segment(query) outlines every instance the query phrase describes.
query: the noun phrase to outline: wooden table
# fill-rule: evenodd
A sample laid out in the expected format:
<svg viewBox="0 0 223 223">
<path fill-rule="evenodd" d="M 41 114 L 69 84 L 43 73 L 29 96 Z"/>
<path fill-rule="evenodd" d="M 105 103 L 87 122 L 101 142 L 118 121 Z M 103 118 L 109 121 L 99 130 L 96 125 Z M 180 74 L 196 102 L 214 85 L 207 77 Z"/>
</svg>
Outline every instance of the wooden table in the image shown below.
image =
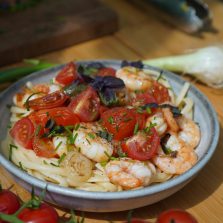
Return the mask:
<svg viewBox="0 0 223 223">
<path fill-rule="evenodd" d="M 193 37 L 181 32 L 173 27 L 157 19 L 157 14 L 151 10 L 146 12 L 136 7 L 127 1 L 113 0 L 103 1 L 117 11 L 120 17 L 120 30 L 115 34 L 87 42 L 38 57 L 52 62 L 63 63 L 76 59 L 91 59 L 99 58 L 136 60 L 137 59 L 144 59 L 180 53 L 187 49 L 200 47 L 221 42 L 223 38 L 223 28 L 222 24 L 223 18 L 223 3 L 217 0 L 209 0 L 210 6 L 213 12 L 213 20 L 214 26 L 220 31 L 216 34 L 206 33 L 203 38 Z M 148 206 L 135 210 L 133 216 L 154 220 L 158 213 L 166 209 L 176 207 L 185 209 L 192 213 L 201 223 L 205 222 L 218 223 L 223 222 L 223 131 L 223 90 L 217 90 L 203 85 L 193 80 L 191 81 L 206 95 L 216 109 L 221 127 L 221 133 L 219 143 L 216 152 L 210 161 L 194 180 L 180 191 L 168 198 L 156 204 Z M 122 212 L 118 213 L 86 213 L 86 223 L 91 222 L 106 222 L 110 221 L 117 222 L 122 221 L 126 218 L 127 212 Z M 29 198 L 29 193 L 15 183 L 2 167 L 0 170 L 0 180 L 5 188 L 14 184 L 13 190 L 25 200 Z M 64 212 L 58 209 L 60 214 Z"/>
</svg>

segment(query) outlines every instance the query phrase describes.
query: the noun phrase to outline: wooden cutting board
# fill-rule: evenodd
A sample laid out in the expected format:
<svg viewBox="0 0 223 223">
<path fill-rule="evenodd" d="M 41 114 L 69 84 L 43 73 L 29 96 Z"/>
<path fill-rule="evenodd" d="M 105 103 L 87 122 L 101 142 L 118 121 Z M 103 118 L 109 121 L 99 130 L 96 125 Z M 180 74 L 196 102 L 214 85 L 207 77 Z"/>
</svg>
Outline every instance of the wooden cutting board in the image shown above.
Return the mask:
<svg viewBox="0 0 223 223">
<path fill-rule="evenodd" d="M 3 65 L 42 54 L 50 51 L 55 50 L 87 40 L 111 33 L 117 30 L 118 24 L 117 14 L 98 0 L 43 0 L 36 5 L 25 10 L 12 13 L 0 13 L 0 65 Z"/>
</svg>

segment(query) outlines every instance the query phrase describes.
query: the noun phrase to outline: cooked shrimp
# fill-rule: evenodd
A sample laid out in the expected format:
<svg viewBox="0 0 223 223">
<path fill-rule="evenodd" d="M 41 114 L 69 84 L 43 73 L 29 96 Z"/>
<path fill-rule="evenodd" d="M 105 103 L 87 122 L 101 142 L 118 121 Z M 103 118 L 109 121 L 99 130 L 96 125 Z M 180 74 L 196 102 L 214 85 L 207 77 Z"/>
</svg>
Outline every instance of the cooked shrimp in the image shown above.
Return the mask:
<svg viewBox="0 0 223 223">
<path fill-rule="evenodd" d="M 151 124 L 152 122 L 152 124 L 156 126 L 154 126 L 159 135 L 163 135 L 167 129 L 167 124 L 164 119 L 163 114 L 160 112 L 157 113 L 147 119 L 146 123 L 146 127 L 149 127 Z"/>
<path fill-rule="evenodd" d="M 173 114 L 170 109 L 171 108 L 163 108 L 162 111 L 164 118 L 166 121 L 170 131 L 176 133 L 179 131 L 179 127 L 177 122 L 173 115 Z"/>
<path fill-rule="evenodd" d="M 159 149 L 158 154 L 157 156 L 153 158 L 153 161 L 156 166 L 165 173 L 170 174 L 181 174 L 185 172 L 191 168 L 197 161 L 197 155 L 193 149 L 185 144 L 177 135 L 171 135 L 166 145 L 167 148 L 171 149 L 172 152 L 169 154 L 165 154 L 161 148 Z"/>
<path fill-rule="evenodd" d="M 76 138 L 74 144 L 79 149 L 81 153 L 90 159 L 96 162 L 102 162 L 107 161 L 112 154 L 113 152 L 113 148 L 112 144 L 105 139 L 100 137 L 96 134 L 99 130 L 101 130 L 99 126 L 98 126 L 94 123 L 80 123 L 80 128 L 79 126 L 78 130 L 74 130 L 73 133 L 74 137 Z"/>
<path fill-rule="evenodd" d="M 156 171 L 155 168 L 152 163 L 148 162 L 142 162 L 134 160 L 128 159 L 119 159 L 121 160 L 117 160 L 109 161 L 105 168 L 105 170 L 106 174 L 112 183 L 120 186 L 124 188 L 125 189 L 133 189 L 138 187 L 145 186 L 149 185 L 152 181 L 152 178 Z"/>
<path fill-rule="evenodd" d="M 120 69 L 116 72 L 116 76 L 124 81 L 126 87 L 131 90 L 145 90 L 149 89 L 152 85 L 153 81 L 152 82 L 152 78 L 147 75 L 141 70 L 138 69 L 134 67 L 125 67 Z"/>
<path fill-rule="evenodd" d="M 198 144 L 200 140 L 200 131 L 198 126 L 195 122 L 190 119 L 185 117 L 186 116 L 182 116 L 177 118 L 177 122 L 181 130 L 180 131 L 178 135 L 180 139 L 181 139 L 190 147 L 194 149 Z"/>
</svg>

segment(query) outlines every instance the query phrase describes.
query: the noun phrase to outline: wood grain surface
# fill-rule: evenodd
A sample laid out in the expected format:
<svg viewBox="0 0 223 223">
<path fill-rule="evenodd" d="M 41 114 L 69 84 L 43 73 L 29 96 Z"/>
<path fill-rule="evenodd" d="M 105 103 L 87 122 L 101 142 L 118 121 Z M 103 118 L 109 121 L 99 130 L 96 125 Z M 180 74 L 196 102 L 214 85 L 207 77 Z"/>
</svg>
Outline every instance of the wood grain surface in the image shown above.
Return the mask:
<svg viewBox="0 0 223 223">
<path fill-rule="evenodd" d="M 218 30 L 217 34 L 206 33 L 202 38 L 193 37 L 181 32 L 165 22 L 159 20 L 159 14 L 142 10 L 129 2 L 124 0 L 105 0 L 102 1 L 112 8 L 119 14 L 120 20 L 120 30 L 113 35 L 90 41 L 39 57 L 51 62 L 64 63 L 76 59 L 93 59 L 97 58 L 118 59 L 127 59 L 131 60 L 151 58 L 180 53 L 188 49 L 202 47 L 207 45 L 221 43 L 223 39 L 223 28 L 222 24 L 223 18 L 223 2 L 216 0 L 209 0 L 210 7 L 213 12 L 213 24 Z M 153 205 L 140 208 L 134 211 L 133 216 L 148 219 L 154 222 L 157 215 L 163 210 L 176 207 L 188 210 L 197 218 L 200 223 L 223 223 L 223 131 L 223 90 L 218 90 L 205 86 L 190 78 L 189 80 L 207 96 L 216 110 L 220 124 L 221 131 L 219 143 L 215 153 L 210 161 L 194 180 L 177 193 L 166 199 Z M 86 219 L 85 223 L 92 223 L 107 222 L 111 221 L 116 222 L 121 222 L 126 219 L 127 212 L 118 212 L 116 213 L 85 213 Z M 14 185 L 13 190 L 25 200 L 30 196 L 23 188 L 16 184 L 6 171 L 1 168 L 0 173 L 0 180 L 5 188 Z M 59 213 L 63 215 L 63 210 L 58 208 Z"/>
<path fill-rule="evenodd" d="M 36 5 L 25 10 L 12 13 L 1 13 L 0 16 L 0 65 L 2 65 L 22 60 L 24 58 L 40 55 L 44 53 L 59 49 L 84 41 L 96 38 L 108 34 L 112 33 L 118 29 L 118 19 L 115 12 L 97 0 L 56 0 L 45 0 L 40 2 Z"/>
</svg>

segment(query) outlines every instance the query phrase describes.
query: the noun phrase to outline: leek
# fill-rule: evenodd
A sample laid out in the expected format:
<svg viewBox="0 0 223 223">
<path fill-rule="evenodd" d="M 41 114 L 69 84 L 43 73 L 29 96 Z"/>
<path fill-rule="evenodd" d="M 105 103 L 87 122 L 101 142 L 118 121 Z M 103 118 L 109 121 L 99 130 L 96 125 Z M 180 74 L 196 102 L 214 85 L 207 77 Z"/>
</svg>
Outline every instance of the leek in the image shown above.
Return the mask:
<svg viewBox="0 0 223 223">
<path fill-rule="evenodd" d="M 223 45 L 219 45 L 215 46 L 211 46 L 195 50 L 187 54 L 180 55 L 176 56 L 165 57 L 146 60 L 142 63 L 149 65 L 157 67 L 171 71 L 176 72 L 189 74 L 195 77 L 200 81 L 212 87 L 217 88 L 223 88 Z"/>
</svg>

